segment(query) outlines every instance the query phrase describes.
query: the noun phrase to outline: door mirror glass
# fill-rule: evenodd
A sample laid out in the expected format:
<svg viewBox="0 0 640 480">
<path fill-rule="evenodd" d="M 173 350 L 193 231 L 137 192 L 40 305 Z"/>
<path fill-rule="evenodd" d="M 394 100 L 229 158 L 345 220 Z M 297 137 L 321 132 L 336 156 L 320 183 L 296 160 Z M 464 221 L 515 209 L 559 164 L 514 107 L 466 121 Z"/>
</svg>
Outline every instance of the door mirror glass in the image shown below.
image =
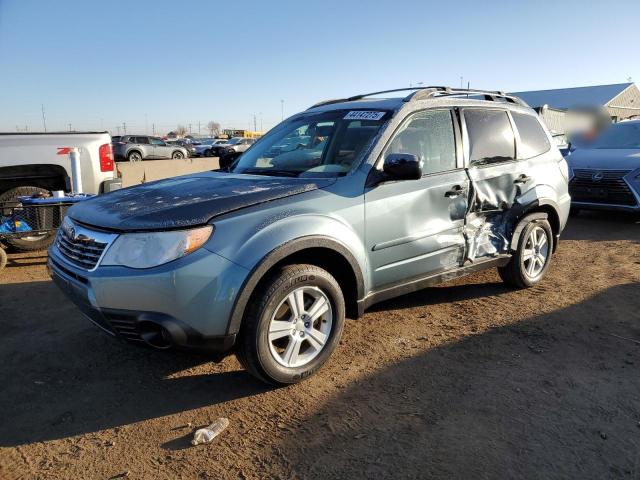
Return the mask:
<svg viewBox="0 0 640 480">
<path fill-rule="evenodd" d="M 422 178 L 422 163 L 416 155 L 404 153 L 391 153 L 386 156 L 384 161 L 383 168 L 384 173 L 395 180 L 414 180 Z"/>
</svg>

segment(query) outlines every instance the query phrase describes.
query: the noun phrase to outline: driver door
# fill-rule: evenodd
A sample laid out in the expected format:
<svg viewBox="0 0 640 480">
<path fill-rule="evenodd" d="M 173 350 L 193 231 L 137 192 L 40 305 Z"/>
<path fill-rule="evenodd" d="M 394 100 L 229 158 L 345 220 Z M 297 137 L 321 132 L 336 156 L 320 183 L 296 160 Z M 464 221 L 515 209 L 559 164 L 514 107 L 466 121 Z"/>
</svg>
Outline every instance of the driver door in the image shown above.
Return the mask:
<svg viewBox="0 0 640 480">
<path fill-rule="evenodd" d="M 407 153 L 416 155 L 423 163 L 423 176 L 417 180 L 385 181 L 367 189 L 365 195 L 366 240 L 372 268 L 372 285 L 374 289 L 390 286 L 458 267 L 463 259 L 465 242 L 463 234 L 464 220 L 468 203 L 469 181 L 464 169 L 457 124 L 454 112 L 448 109 L 435 109 L 414 113 L 405 120 L 383 152 L 381 161 L 390 153 Z"/>
</svg>

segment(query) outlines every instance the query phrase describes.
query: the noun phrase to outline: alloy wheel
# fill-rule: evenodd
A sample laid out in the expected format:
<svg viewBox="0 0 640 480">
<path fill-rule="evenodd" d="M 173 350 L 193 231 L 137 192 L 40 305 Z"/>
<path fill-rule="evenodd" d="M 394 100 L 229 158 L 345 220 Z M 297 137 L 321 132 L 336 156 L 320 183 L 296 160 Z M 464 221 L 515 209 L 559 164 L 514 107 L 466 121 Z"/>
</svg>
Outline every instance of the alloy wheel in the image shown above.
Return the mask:
<svg viewBox="0 0 640 480">
<path fill-rule="evenodd" d="M 296 289 L 289 293 L 280 303 L 273 314 L 269 324 L 268 337 L 270 351 L 273 357 L 280 365 L 291 368 L 305 366 L 320 354 L 329 339 L 333 322 L 333 312 L 329 298 L 320 288 L 313 286 L 305 286 Z"/>
<path fill-rule="evenodd" d="M 542 272 L 548 259 L 549 253 L 549 244 L 546 231 L 541 227 L 537 226 L 530 231 L 525 244 L 522 256 L 522 263 L 524 272 L 531 278 L 537 278 Z"/>
</svg>

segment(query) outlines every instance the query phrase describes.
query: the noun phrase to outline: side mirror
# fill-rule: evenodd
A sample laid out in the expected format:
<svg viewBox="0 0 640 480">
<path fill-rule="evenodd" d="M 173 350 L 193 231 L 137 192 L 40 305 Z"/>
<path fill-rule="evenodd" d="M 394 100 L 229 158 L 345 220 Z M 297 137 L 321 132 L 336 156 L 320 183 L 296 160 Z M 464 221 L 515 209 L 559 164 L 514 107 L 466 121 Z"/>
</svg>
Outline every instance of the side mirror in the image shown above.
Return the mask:
<svg viewBox="0 0 640 480">
<path fill-rule="evenodd" d="M 384 173 L 395 180 L 416 180 L 422 178 L 422 164 L 416 155 L 400 153 L 391 153 L 385 157 L 383 167 Z"/>
</svg>

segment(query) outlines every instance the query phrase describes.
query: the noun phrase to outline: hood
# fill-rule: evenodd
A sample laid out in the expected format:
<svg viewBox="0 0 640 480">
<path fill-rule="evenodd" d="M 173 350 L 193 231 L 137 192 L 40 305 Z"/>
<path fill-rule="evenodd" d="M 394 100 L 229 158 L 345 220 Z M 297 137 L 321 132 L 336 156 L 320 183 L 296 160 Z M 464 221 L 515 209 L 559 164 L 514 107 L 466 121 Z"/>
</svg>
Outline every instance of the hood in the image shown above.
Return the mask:
<svg viewBox="0 0 640 480">
<path fill-rule="evenodd" d="M 634 170 L 640 167 L 640 150 L 636 149 L 581 149 L 579 148 L 566 158 L 571 168 L 601 169 L 605 170 L 609 169 L 614 170 Z"/>
<path fill-rule="evenodd" d="M 67 214 L 74 220 L 89 225 L 117 231 L 132 231 L 174 229 L 206 224 L 211 218 L 239 209 L 325 187 L 333 183 L 335 179 L 307 179 L 246 175 L 238 175 L 214 172 L 208 172 L 152 182 L 116 191 L 81 202 L 69 209 Z"/>
</svg>

